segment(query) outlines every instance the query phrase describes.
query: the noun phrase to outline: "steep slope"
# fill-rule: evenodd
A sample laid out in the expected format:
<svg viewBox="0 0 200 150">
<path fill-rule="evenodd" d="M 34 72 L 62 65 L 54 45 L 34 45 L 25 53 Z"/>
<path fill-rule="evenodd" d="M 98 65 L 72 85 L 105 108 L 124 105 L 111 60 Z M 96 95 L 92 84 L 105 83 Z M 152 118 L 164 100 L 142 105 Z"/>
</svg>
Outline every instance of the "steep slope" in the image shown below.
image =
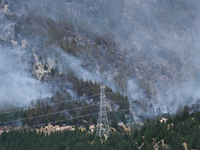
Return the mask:
<svg viewBox="0 0 200 150">
<path fill-rule="evenodd" d="M 49 73 L 51 67 L 53 75 L 56 67 L 62 73 L 66 73 L 65 66 L 72 69 L 78 77 L 86 80 L 90 79 L 93 81 L 103 82 L 115 91 L 119 90 L 129 96 L 131 106 L 134 99 L 138 100 L 140 105 L 144 104 L 145 109 L 149 110 L 148 106 L 153 105 L 153 110 L 160 109 L 167 113 L 167 105 L 171 108 L 170 112 L 175 112 L 176 107 L 181 103 L 184 104 L 194 104 L 199 96 L 198 91 L 199 73 L 199 64 L 198 60 L 199 56 L 198 46 L 199 20 L 199 9 L 200 5 L 197 0 L 190 2 L 188 0 L 180 1 L 170 1 L 150 0 L 152 1 L 136 0 L 132 1 L 128 0 L 115 2 L 111 0 L 107 1 L 98 0 L 80 1 L 76 0 L 68 1 L 60 0 L 56 2 L 50 1 L 37 2 L 29 1 L 2 1 L 2 12 L 4 12 L 6 21 L 11 20 L 14 31 L 10 32 L 10 41 L 13 43 L 23 44 L 23 41 L 28 41 L 26 54 L 23 58 L 29 55 L 29 70 L 32 74 L 35 64 L 32 53 L 38 57 L 42 56 L 42 65 L 49 66 Z M 49 79 L 49 74 L 37 75 L 39 79 Z M 184 86 L 187 86 L 189 92 L 185 92 Z M 188 102 L 189 97 L 194 99 Z M 69 60 L 75 62 L 70 64 Z M 66 55 L 68 54 L 73 55 L 73 57 Z M 7 41 L 3 40 L 2 44 Z"/>
</svg>

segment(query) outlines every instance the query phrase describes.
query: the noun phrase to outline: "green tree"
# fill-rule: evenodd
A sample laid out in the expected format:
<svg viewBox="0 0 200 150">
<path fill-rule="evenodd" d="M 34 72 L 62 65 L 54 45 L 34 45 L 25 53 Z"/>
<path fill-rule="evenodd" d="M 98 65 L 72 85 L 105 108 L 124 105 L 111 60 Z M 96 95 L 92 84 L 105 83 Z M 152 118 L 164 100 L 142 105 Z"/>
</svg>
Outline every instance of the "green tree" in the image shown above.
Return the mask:
<svg viewBox="0 0 200 150">
<path fill-rule="evenodd" d="M 89 131 L 90 129 L 89 130 L 89 125 L 87 123 L 86 128 L 86 130 Z"/>
<path fill-rule="evenodd" d="M 51 76 L 54 77 L 56 72 L 55 71 L 54 67 L 52 67 L 51 70 Z"/>
<path fill-rule="evenodd" d="M 142 136 L 140 132 L 137 137 L 137 145 L 140 146 L 142 145 L 143 141 L 144 141 Z"/>
<path fill-rule="evenodd" d="M 114 120 L 111 124 L 112 127 L 116 129 L 118 129 L 118 124 L 116 120 Z"/>
<path fill-rule="evenodd" d="M 196 145 L 197 150 L 200 150 L 200 138 L 199 138 Z"/>
</svg>

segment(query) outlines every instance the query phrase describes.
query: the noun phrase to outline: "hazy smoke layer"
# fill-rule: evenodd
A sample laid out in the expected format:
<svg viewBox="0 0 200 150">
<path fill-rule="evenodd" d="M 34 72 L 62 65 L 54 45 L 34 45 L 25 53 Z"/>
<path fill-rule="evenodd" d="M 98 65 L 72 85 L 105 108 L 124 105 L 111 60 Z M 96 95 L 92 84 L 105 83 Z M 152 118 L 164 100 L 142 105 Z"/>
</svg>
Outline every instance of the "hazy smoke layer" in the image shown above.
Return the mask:
<svg viewBox="0 0 200 150">
<path fill-rule="evenodd" d="M 30 74 L 26 71 L 27 65 L 27 64 L 21 62 L 20 58 L 20 54 L 22 54 L 21 50 L 15 49 L 11 49 L 7 48 L 6 50 L 1 48 L 0 51 L 0 104 L 1 102 L 0 110 L 2 106 L 3 107 L 5 108 L 7 106 L 21 107 L 30 105 L 30 101 L 33 100 L 40 98 L 45 98 L 43 97 L 51 96 L 50 92 L 48 90 L 47 86 L 44 85 L 39 81 L 30 76 Z M 9 105 L 4 105 L 7 104 Z"/>
<path fill-rule="evenodd" d="M 83 65 L 82 63 L 79 59 L 74 57 L 70 55 L 69 55 L 58 48 L 57 48 L 59 52 L 58 52 L 61 58 L 60 61 L 60 66 L 64 65 L 69 67 L 75 72 L 78 77 L 83 79 L 84 81 L 89 80 L 91 80 L 93 82 L 97 81 L 95 82 L 103 83 L 108 86 L 112 88 L 115 92 L 116 90 L 116 86 L 114 85 L 112 75 L 108 73 L 103 74 L 101 73 L 96 69 L 95 72 L 90 72 L 86 69 L 81 66 Z"/>
<path fill-rule="evenodd" d="M 166 113 L 170 110 L 170 113 L 176 113 L 177 109 L 177 106 L 182 107 L 186 105 L 190 106 L 196 102 L 200 97 L 200 93 L 199 82 L 189 82 L 185 83 L 182 83 L 182 84 L 178 86 L 176 85 L 171 87 L 171 88 L 161 91 L 157 94 L 157 98 L 160 99 L 162 99 L 163 100 L 158 102 L 160 103 L 154 105 L 156 108 L 160 107 L 162 111 Z M 169 107 L 169 110 L 167 110 L 167 107 Z"/>
<path fill-rule="evenodd" d="M 198 83 L 200 74 L 199 60 L 200 56 L 199 50 L 200 14 L 200 4 L 199 0 L 142 0 L 85 0 L 60 0 L 56 1 L 50 0 L 37 1 L 28 0 L 25 2 L 20 2 L 24 9 L 20 12 L 26 14 L 28 9 L 56 19 L 61 18 L 67 19 L 73 22 L 83 22 L 89 26 L 89 28 L 101 34 L 107 34 L 107 36 L 119 43 L 121 48 L 126 48 L 128 51 L 126 60 L 130 66 L 134 66 L 136 73 L 137 79 L 128 79 L 128 93 L 135 99 L 143 100 L 145 98 L 143 93 L 144 88 L 140 91 L 141 85 L 149 85 L 151 94 L 151 98 L 155 100 L 153 105 L 157 108 L 162 107 L 164 111 L 167 104 L 171 107 L 177 107 L 180 102 L 172 103 L 175 99 L 182 101 L 186 105 L 185 97 L 193 97 L 194 101 L 199 97 L 198 93 L 199 89 Z M 77 75 L 85 80 L 89 79 L 93 81 L 105 81 L 104 76 L 97 71 L 93 73 L 89 72 L 81 67 L 81 62 L 76 58 L 63 54 L 66 58 L 66 62 L 77 74 Z M 111 82 L 113 78 L 108 78 L 107 81 Z M 16 1 L 10 0 L 10 1 L 15 3 Z M 154 90 L 156 91 L 156 95 L 154 95 Z M 16 3 L 16 7 L 20 3 Z"/>
</svg>

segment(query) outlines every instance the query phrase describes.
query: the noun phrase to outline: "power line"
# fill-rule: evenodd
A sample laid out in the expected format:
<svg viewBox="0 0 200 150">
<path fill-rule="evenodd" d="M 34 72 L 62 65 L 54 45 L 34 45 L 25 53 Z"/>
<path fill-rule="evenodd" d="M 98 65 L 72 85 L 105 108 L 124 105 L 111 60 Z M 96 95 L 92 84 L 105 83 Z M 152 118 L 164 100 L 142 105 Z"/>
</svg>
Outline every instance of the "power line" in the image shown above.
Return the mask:
<svg viewBox="0 0 200 150">
<path fill-rule="evenodd" d="M 88 116 L 94 115 L 99 113 L 94 113 L 92 114 L 84 115 L 80 116 L 70 119 L 65 119 L 52 122 L 45 123 L 31 126 L 26 127 L 17 129 L 15 130 L 22 130 L 27 128 L 38 127 L 36 126 L 41 126 L 51 123 L 51 124 L 64 121 L 76 119 L 81 118 Z M 11 131 L 16 131 L 14 130 L 8 130 Z M 5 130 L 4 132 L 6 132 Z"/>
<path fill-rule="evenodd" d="M 77 101 L 79 99 L 70 99 L 72 100 L 63 101 L 51 104 L 47 104 L 49 105 L 48 106 L 56 105 L 56 104 L 65 103 L 73 101 Z M 15 112 L 22 109 L 23 108 L 18 108 L 20 109 L 12 111 L 0 113 L 1 114 L 10 113 Z M 32 109 L 37 108 L 44 107 L 48 105 L 43 105 L 44 106 L 32 107 L 30 108 Z M 84 98 L 92 97 L 100 94 L 97 94 L 90 96 Z"/>
<path fill-rule="evenodd" d="M 39 118 L 37 117 L 42 117 L 55 114 L 62 113 L 68 111 L 75 110 L 88 107 L 92 106 L 99 105 L 98 102 L 97 104 L 93 104 L 88 106 L 84 106 L 71 109 L 67 109 L 57 112 L 50 113 L 42 115 L 31 117 L 24 118 L 13 120 L 8 121 L 4 122 L 0 122 L 2 124 L 8 123 L 11 122 L 20 121 L 28 119 Z M 123 102 L 130 102 L 128 101 L 115 101 L 120 103 Z"/>
<path fill-rule="evenodd" d="M 72 99 L 70 100 L 64 101 L 51 104 L 47 105 L 49 106 L 56 105 L 61 103 L 65 103 L 73 101 L 77 101 L 79 99 Z M 0 115 L 3 114 L 15 112 L 19 111 L 23 108 L 19 108 L 18 110 L 11 111 L 0 113 Z M 93 95 L 85 97 L 85 99 L 91 97 L 96 96 L 101 94 L 96 94 L 94 95 Z M 42 105 L 44 106 L 32 107 L 31 108 L 31 109 L 43 107 L 48 106 L 46 105 Z M 110 94 L 108 93 L 112 94 L 114 94 L 116 93 L 108 92 L 105 94 Z"/>
<path fill-rule="evenodd" d="M 51 115 L 65 112 L 73 110 L 75 110 L 88 107 L 93 106 L 98 104 L 92 104 L 92 105 L 80 107 L 72 109 L 59 111 L 60 112 L 55 112 L 42 115 L 31 117 L 23 118 L 15 120 L 8 121 L 4 122 L 0 122 L 3 124 L 11 122 L 20 121 L 28 119 L 31 119 L 41 117 L 47 116 Z"/>
<path fill-rule="evenodd" d="M 50 123 L 51 124 L 60 122 L 70 120 L 72 120 L 85 117 L 88 116 L 90 116 L 98 114 L 99 112 L 98 113 L 94 113 L 80 116 L 74 118 L 68 119 L 59 120 L 52 122 L 45 123 L 31 126 L 26 127 L 12 130 L 9 130 L 9 133 L 11 131 L 22 130 L 35 127 L 40 126 L 46 125 Z M 116 111 L 107 111 L 107 113 L 114 112 Z M 1 133 L 6 132 L 8 131 L 4 131 Z M 123 111 L 127 111 L 129 110 L 125 110 Z"/>
</svg>

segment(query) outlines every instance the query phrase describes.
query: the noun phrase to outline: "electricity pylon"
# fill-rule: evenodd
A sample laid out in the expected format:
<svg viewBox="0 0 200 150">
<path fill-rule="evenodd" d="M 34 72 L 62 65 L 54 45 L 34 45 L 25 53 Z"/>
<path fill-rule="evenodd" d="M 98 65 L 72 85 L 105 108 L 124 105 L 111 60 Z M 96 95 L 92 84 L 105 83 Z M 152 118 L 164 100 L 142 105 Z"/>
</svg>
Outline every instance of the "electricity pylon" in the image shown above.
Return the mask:
<svg viewBox="0 0 200 150">
<path fill-rule="evenodd" d="M 107 115 L 106 108 L 106 104 L 105 97 L 106 99 L 105 92 L 105 87 L 106 86 L 102 85 L 100 87 L 100 107 L 98 119 L 97 125 L 96 136 L 97 137 L 98 135 L 101 139 L 103 135 L 104 135 L 106 139 L 107 139 L 109 132 L 109 127 Z"/>
</svg>

